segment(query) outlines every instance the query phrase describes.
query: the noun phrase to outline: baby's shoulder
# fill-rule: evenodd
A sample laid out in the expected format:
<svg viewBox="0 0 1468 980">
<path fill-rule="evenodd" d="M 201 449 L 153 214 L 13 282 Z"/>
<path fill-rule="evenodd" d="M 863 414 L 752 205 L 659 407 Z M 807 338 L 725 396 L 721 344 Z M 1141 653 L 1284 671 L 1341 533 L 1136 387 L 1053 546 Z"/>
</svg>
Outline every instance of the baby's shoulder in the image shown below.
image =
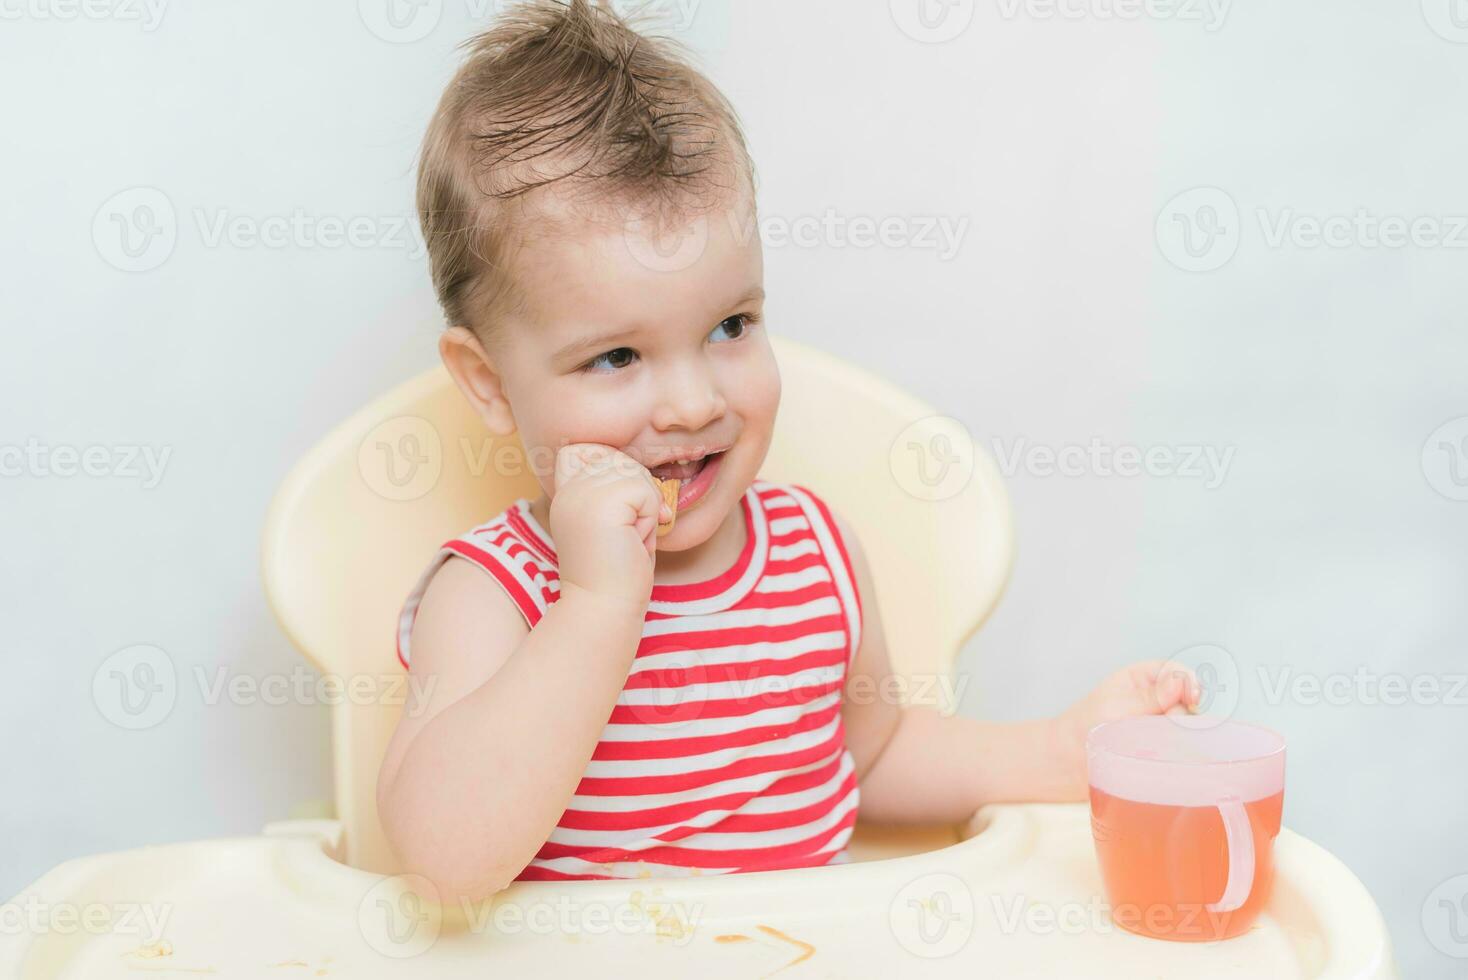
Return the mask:
<svg viewBox="0 0 1468 980">
<path fill-rule="evenodd" d="M 466 530 L 442 546 L 460 552 L 461 556 L 482 565 L 491 560 L 502 564 L 509 563 L 534 568 L 547 574 L 554 574 L 557 564 L 555 549 L 549 535 L 534 516 L 527 500 L 521 498 L 491 518 Z"/>
<path fill-rule="evenodd" d="M 481 608 L 486 585 L 503 596 L 527 628 L 532 628 L 559 596 L 559 579 L 554 549 L 547 535 L 531 513 L 528 502 L 522 498 L 488 520 L 479 523 L 438 546 L 402 605 L 398 625 L 398 657 L 406 665 L 409 661 L 413 629 L 424 601 L 431 608 L 462 605 L 465 596 L 474 600 L 471 604 Z M 454 569 L 447 577 L 440 574 L 448 564 Z"/>
</svg>

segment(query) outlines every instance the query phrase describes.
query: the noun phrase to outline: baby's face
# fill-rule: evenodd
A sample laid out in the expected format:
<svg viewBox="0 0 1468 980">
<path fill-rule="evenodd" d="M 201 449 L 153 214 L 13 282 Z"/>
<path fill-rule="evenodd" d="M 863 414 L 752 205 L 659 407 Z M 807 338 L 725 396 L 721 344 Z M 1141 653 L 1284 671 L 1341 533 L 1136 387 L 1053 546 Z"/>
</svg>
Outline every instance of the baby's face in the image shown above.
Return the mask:
<svg viewBox="0 0 1468 980">
<path fill-rule="evenodd" d="M 747 210 L 718 210 L 660 234 L 650 228 L 597 225 L 530 243 L 515 255 L 516 268 L 527 302 L 527 314 L 504 323 L 503 341 L 492 351 L 520 438 L 533 458 L 551 458 L 565 444 L 589 442 L 613 446 L 660 475 L 685 477 L 675 528 L 658 541 L 659 550 L 682 551 L 709 539 L 756 476 L 769 447 L 780 396 L 780 378 L 763 320 L 762 251 Z M 691 467 L 665 474 L 659 463 L 708 454 L 701 477 Z M 537 475 L 547 496 L 553 492 L 554 470 L 537 465 Z"/>
</svg>

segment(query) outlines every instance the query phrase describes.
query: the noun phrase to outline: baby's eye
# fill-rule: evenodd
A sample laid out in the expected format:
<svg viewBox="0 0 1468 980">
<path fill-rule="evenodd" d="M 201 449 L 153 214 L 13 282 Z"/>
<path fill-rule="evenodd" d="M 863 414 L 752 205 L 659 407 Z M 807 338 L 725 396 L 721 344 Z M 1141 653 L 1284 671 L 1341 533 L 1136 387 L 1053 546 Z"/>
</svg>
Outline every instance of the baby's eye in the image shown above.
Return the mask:
<svg viewBox="0 0 1468 980">
<path fill-rule="evenodd" d="M 721 321 L 711 332 L 710 337 L 714 338 L 721 330 L 733 334 L 725 339 L 734 340 L 739 339 L 757 318 L 750 314 L 738 314 Z"/>
<path fill-rule="evenodd" d="M 605 363 L 615 371 L 630 364 L 636 356 L 635 350 L 625 347 L 620 347 L 601 354 L 591 360 L 583 367 L 584 371 L 595 371 L 598 365 Z"/>
</svg>

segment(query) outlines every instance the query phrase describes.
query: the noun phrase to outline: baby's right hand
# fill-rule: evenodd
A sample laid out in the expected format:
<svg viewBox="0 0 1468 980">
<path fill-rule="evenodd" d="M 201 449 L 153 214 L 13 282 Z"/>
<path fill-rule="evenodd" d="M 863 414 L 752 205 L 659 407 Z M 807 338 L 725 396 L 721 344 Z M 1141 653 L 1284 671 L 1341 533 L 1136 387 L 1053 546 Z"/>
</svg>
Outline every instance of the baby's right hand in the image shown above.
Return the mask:
<svg viewBox="0 0 1468 980">
<path fill-rule="evenodd" d="M 633 601 L 645 606 L 650 599 L 657 526 L 665 508 L 656 480 L 644 466 L 613 447 L 591 442 L 565 445 L 557 454 L 552 498 L 549 511 L 550 533 L 556 547 L 561 581 L 601 596 Z"/>
</svg>

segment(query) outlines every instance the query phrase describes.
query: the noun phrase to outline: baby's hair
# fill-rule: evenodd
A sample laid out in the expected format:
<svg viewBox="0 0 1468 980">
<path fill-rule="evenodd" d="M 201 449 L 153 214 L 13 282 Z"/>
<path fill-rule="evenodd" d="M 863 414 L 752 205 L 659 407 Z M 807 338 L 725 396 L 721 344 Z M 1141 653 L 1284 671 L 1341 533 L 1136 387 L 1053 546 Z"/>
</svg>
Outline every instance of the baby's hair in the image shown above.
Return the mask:
<svg viewBox="0 0 1468 980">
<path fill-rule="evenodd" d="M 417 203 L 436 293 L 449 325 L 469 326 L 485 339 L 501 314 L 524 305 L 509 273 L 512 248 L 534 231 L 549 232 L 551 220 L 526 208 L 535 190 L 555 185 L 560 206 L 636 207 L 657 220 L 696 214 L 725 200 L 743 178 L 753 198 L 754 172 L 737 115 L 722 94 L 693 66 L 682 46 L 667 38 L 641 35 L 613 10 L 581 0 L 527 0 L 505 10 L 491 28 L 463 43 L 468 55 L 444 92 L 424 138 L 417 181 Z"/>
</svg>

